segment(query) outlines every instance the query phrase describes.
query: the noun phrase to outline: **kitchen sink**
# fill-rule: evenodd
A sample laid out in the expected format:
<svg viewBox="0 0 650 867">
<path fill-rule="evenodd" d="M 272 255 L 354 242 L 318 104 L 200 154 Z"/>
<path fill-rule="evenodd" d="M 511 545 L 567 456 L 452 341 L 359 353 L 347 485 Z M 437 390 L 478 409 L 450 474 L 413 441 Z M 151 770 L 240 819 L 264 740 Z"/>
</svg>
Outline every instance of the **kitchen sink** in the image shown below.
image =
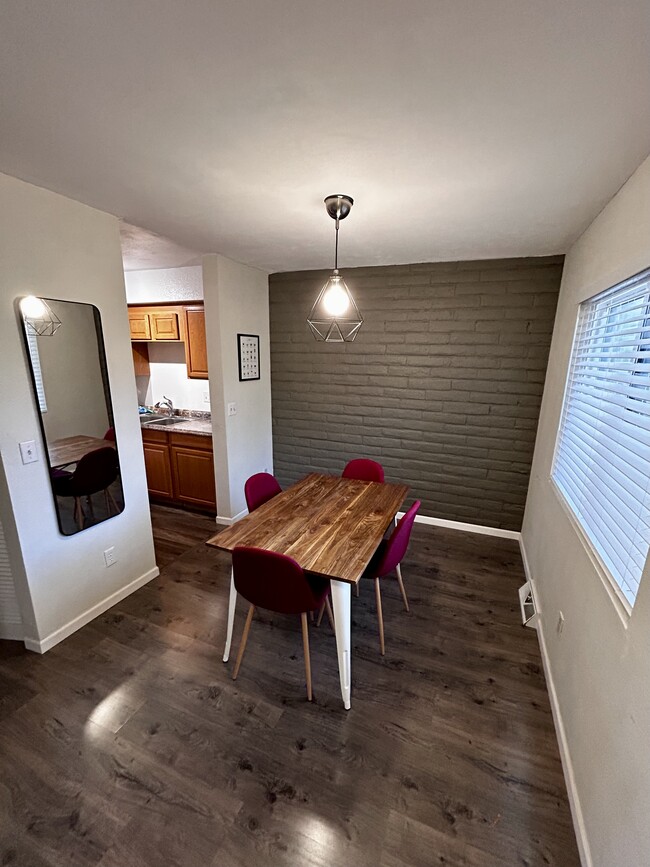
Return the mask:
<svg viewBox="0 0 650 867">
<path fill-rule="evenodd" d="M 153 419 L 142 423 L 144 427 L 149 424 L 154 424 L 161 425 L 165 426 L 178 424 L 188 420 L 184 418 L 162 417 L 163 418 Z"/>
</svg>

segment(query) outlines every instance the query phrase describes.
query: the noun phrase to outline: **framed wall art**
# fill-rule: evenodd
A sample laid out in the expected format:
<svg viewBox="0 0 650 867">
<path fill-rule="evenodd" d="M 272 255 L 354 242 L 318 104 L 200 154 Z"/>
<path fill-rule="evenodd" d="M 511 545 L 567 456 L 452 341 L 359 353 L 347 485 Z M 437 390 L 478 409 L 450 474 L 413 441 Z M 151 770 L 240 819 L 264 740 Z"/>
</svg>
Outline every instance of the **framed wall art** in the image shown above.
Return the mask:
<svg viewBox="0 0 650 867">
<path fill-rule="evenodd" d="M 260 380 L 259 343 L 259 335 L 245 334 L 239 333 L 237 336 L 238 345 L 239 381 Z"/>
</svg>

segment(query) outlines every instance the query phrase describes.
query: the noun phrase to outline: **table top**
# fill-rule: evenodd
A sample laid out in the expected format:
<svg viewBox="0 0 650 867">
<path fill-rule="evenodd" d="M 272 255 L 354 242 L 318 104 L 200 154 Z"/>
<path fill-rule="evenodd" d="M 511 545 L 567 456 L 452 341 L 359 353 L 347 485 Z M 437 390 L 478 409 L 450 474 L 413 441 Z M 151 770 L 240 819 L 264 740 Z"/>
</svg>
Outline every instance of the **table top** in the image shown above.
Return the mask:
<svg viewBox="0 0 650 867">
<path fill-rule="evenodd" d="M 350 583 L 357 583 L 408 493 L 408 486 L 400 484 L 366 482 L 313 473 L 307 476 L 247 516 L 209 539 L 207 544 L 229 552 L 239 545 L 258 547 L 290 555 L 308 572 Z"/>
<path fill-rule="evenodd" d="M 115 442 L 100 438 L 83 435 L 76 435 L 58 439 L 49 444 L 48 449 L 50 464 L 51 468 L 60 468 L 79 461 L 88 452 L 105 447 L 115 448 Z"/>
</svg>

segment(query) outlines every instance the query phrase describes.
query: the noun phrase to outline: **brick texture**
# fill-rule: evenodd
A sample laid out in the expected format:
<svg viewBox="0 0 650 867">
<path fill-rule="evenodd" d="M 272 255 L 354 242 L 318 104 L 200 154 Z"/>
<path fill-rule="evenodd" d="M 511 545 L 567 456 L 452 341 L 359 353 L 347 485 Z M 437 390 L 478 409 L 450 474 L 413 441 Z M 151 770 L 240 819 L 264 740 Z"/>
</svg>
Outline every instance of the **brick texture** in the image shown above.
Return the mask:
<svg viewBox="0 0 650 867">
<path fill-rule="evenodd" d="M 341 271 L 365 319 L 355 343 L 330 345 L 314 341 L 305 319 L 329 272 L 319 271 L 274 274 L 270 278 L 274 470 L 284 486 L 313 471 L 339 474 L 348 460 L 362 455 L 380 461 L 388 479 L 410 484 L 412 495 L 422 500 L 421 514 L 514 530 L 521 526 L 562 268 L 563 257 L 536 258 L 358 268 Z"/>
</svg>

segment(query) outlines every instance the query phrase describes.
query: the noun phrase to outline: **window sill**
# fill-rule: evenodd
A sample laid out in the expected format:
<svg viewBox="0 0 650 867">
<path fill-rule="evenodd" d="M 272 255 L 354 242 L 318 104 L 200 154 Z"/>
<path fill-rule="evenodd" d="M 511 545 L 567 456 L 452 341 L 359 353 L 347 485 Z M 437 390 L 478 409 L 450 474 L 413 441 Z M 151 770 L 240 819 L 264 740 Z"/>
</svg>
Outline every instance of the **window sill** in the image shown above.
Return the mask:
<svg viewBox="0 0 650 867">
<path fill-rule="evenodd" d="M 560 505 L 577 535 L 612 602 L 624 628 L 627 630 L 632 612 L 632 608 L 625 598 L 605 565 L 573 512 L 564 495 L 552 476 L 549 476 L 550 485 Z"/>
</svg>

